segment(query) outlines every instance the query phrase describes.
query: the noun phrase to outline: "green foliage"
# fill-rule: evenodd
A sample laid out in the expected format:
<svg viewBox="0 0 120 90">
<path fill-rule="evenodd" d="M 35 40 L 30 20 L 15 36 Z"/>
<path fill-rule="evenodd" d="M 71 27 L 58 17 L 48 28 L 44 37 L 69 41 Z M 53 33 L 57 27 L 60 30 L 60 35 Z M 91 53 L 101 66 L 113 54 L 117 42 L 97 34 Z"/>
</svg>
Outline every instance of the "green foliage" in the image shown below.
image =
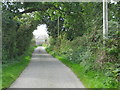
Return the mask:
<svg viewBox="0 0 120 90">
<path fill-rule="evenodd" d="M 49 53 L 61 61 L 66 65 L 71 68 L 71 69 L 77 76 L 82 82 L 86 88 L 117 88 L 118 84 L 113 78 L 105 76 L 104 73 L 93 71 L 95 70 L 90 71 L 92 70 L 87 70 L 86 72 L 86 66 L 81 65 L 68 60 L 64 55 L 59 55 L 52 53 L 55 51 L 51 51 L 50 48 L 48 48 L 46 49 L 48 53 Z"/>
<path fill-rule="evenodd" d="M 66 59 L 64 60 L 70 60 L 67 62 L 70 62 L 74 64 L 77 64 L 83 67 L 82 75 L 80 79 L 85 75 L 91 75 L 90 72 L 93 72 L 92 75 L 94 77 L 98 79 L 99 80 L 97 83 L 98 83 L 101 85 L 99 86 L 94 86 L 95 83 L 93 83 L 89 86 L 87 87 L 95 87 L 99 88 L 103 87 L 107 87 L 111 88 L 120 86 L 118 85 L 120 73 L 119 68 L 120 70 L 119 64 L 117 67 L 117 63 L 119 63 L 119 58 L 118 53 L 119 55 L 118 43 L 114 47 L 114 42 L 118 42 L 118 41 L 119 40 L 114 40 L 109 39 L 108 42 L 106 42 L 106 47 L 103 46 L 101 42 L 102 41 L 100 37 L 99 38 L 95 38 L 97 37 L 101 34 L 96 34 L 96 35 L 92 32 L 87 34 L 86 34 L 81 37 L 79 37 L 76 39 L 72 41 L 70 41 L 64 38 L 60 37 L 56 40 L 55 41 L 52 37 L 52 41 L 49 43 L 53 43 L 54 41 L 54 46 L 49 45 L 48 47 L 47 47 L 50 53 L 51 50 L 51 54 L 55 56 L 62 56 Z M 96 72 L 101 72 L 103 76 L 101 77 L 102 76 L 98 73 L 96 77 Z M 79 69 L 77 72 L 81 72 Z M 85 82 L 85 84 L 90 84 L 86 82 Z M 107 43 L 110 41 L 109 40 L 111 41 L 111 43 Z M 108 69 L 108 68 L 113 68 L 109 70 Z M 88 76 L 88 78 L 91 77 L 91 76 Z M 100 77 L 101 78 L 103 79 L 101 81 Z M 102 82 L 101 84 L 98 82 Z M 88 82 L 90 82 L 89 79 Z M 106 64 L 109 63 L 111 64 Z M 108 78 L 105 78 L 106 77 Z M 83 81 L 84 83 L 84 80 Z"/>
<path fill-rule="evenodd" d="M 17 17 L 19 16 L 15 16 L 15 12 L 11 12 L 10 10 L 12 10 L 11 4 L 7 9 L 3 8 L 2 19 L 2 37 L 3 41 L 2 46 L 3 49 L 2 50 L 3 55 L 2 59 L 2 63 L 5 64 L 9 62 L 9 60 L 13 60 L 15 58 L 24 54 L 24 53 L 28 48 L 31 42 L 32 36 L 33 38 L 32 32 L 37 26 L 36 22 L 38 21 L 34 20 L 32 16 L 26 14 L 20 15 L 23 17 L 21 18 Z M 3 4 L 3 7 L 5 7 L 5 4 Z M 17 3 L 13 4 L 13 5 L 17 5 L 15 4 Z"/>
<path fill-rule="evenodd" d="M 79 67 L 84 67 L 82 73 L 82 75 L 80 79 L 85 76 L 86 74 L 89 79 L 93 77 L 98 79 L 99 81 L 95 83 L 90 84 L 91 85 L 87 87 L 99 87 L 99 88 L 103 87 L 112 88 L 119 87 L 118 83 L 119 81 L 119 75 L 120 77 L 119 71 L 120 67 L 116 65 L 119 63 L 119 43 L 118 43 L 119 41 L 117 36 L 106 40 L 106 42 L 104 46 L 103 43 L 102 34 L 98 28 L 98 30 L 94 30 L 94 27 L 92 27 L 93 30 L 91 31 L 86 32 L 83 36 L 77 38 L 71 41 L 67 40 L 66 35 L 62 35 L 57 38 L 51 38 L 49 46 L 47 46 L 48 51 L 54 56 L 61 56 L 64 58 L 65 65 L 66 64 L 67 64 L 66 62 L 74 63 L 73 64 L 74 67 L 74 64 L 78 64 Z M 89 83 L 86 82 L 92 82 L 88 80 L 84 83 L 87 84 L 88 85 Z M 101 84 L 97 86 L 95 86 L 93 85 L 97 83 Z M 108 70 L 108 67 L 113 67 L 112 69 Z M 76 71 L 77 73 L 78 71 L 80 75 L 81 70 L 80 72 L 81 68 L 80 70 Z M 112 65 L 110 65 L 106 63 L 110 63 Z M 94 72 L 99 72 L 98 74 Z M 102 73 L 102 77 L 101 75 L 100 73 Z M 116 35 L 118 35 L 117 32 Z M 65 60 L 69 60 L 67 61 L 65 61 Z M 92 74 L 90 73 L 93 72 Z M 82 81 L 84 82 L 84 80 Z M 92 76 L 89 76 L 90 75 Z"/>
<path fill-rule="evenodd" d="M 64 2 L 44 2 L 46 3 L 38 2 L 40 3 L 32 2 L 25 2 L 22 4 L 18 2 L 4 2 L 2 6 L 3 6 L 3 18 L 2 16 L 3 30 L 3 63 L 5 63 L 8 57 L 9 58 L 14 58 L 19 55 L 22 55 L 29 45 L 32 37 L 32 33 L 31 32 L 35 29 L 38 24 L 43 23 L 47 24 L 48 30 L 49 35 L 53 37 L 54 38 L 58 37 L 58 26 L 59 28 L 59 32 L 61 36 L 62 35 L 65 34 L 67 39 L 71 41 L 72 40 L 78 37 L 83 35 L 87 32 L 93 32 L 96 37 L 92 38 L 92 34 L 90 37 L 94 42 L 92 43 L 96 42 L 97 38 L 100 38 L 100 36 L 95 34 L 99 34 L 97 33 L 99 32 L 96 33 L 96 30 L 101 30 L 102 26 L 102 3 L 92 3 L 94 2 L 86 3 L 77 2 L 73 3 L 69 2 L 70 3 Z M 115 18 L 113 18 L 110 20 L 110 32 L 114 30 L 111 29 L 116 29 L 118 28 L 114 28 L 118 23 L 116 18 L 120 18 L 117 16 L 119 16 L 118 12 L 113 11 L 117 9 L 118 9 L 119 4 L 114 5 L 114 4 L 109 3 L 109 5 L 110 13 L 114 13 L 109 17 L 115 16 Z M 19 11 L 19 9 L 24 9 L 23 13 Z M 93 48 L 95 49 L 97 48 L 96 44 Z M 116 25 L 113 27 L 111 27 L 114 23 Z M 58 18 L 59 20 L 59 26 L 58 25 Z M 85 44 L 83 39 L 83 42 L 86 46 L 86 42 Z M 83 38 L 87 41 L 87 39 Z"/>
<path fill-rule="evenodd" d="M 109 8 L 109 36 L 107 40 L 103 40 L 102 33 L 102 3 L 100 2 L 87 2 L 89 3 L 81 2 L 77 2 L 73 3 L 69 2 L 70 3 L 64 2 L 38 2 L 40 3 L 32 2 L 24 2 L 23 4 L 15 2 L 4 2 L 3 5 L 2 19 L 3 39 L 3 59 L 2 63 L 6 65 L 7 65 L 8 62 L 16 62 L 20 60 L 16 59 L 15 61 L 15 58 L 22 56 L 29 46 L 33 35 L 32 36 L 32 31 L 36 28 L 38 24 L 46 24 L 48 29 L 48 34 L 51 36 L 49 45 L 48 46 L 49 50 L 54 52 L 52 52 L 52 54 L 57 55 L 62 55 L 72 63 L 75 63 L 79 66 L 75 66 L 72 64 L 74 68 L 74 70 L 78 67 L 76 71 L 79 75 L 79 69 L 83 70 L 81 74 L 85 74 L 91 78 L 95 77 L 96 78 L 100 77 L 102 75 L 96 75 L 95 72 L 98 71 L 104 73 L 110 73 L 111 77 L 107 76 L 108 78 L 104 74 L 103 78 L 95 79 L 101 82 L 99 86 L 94 86 L 94 85 L 97 81 L 94 83 L 92 78 L 91 82 L 90 87 L 117 87 L 116 81 L 117 83 L 119 80 L 119 69 L 120 67 L 116 67 L 119 62 L 120 64 L 119 43 L 119 34 L 120 36 L 119 27 L 119 14 L 119 9 L 120 1 L 116 4 L 112 4 L 110 3 L 108 4 Z M 107 69 L 108 67 L 112 68 L 106 63 L 111 63 L 111 64 L 114 68 L 109 70 Z M 20 13 L 19 9 L 24 9 L 24 11 Z M 58 34 L 58 27 L 59 29 L 59 37 Z M 105 43 L 103 46 L 103 41 L 105 41 Z M 58 24 L 58 18 L 59 20 L 59 27 Z M 87 79 L 86 82 L 90 82 Z M 103 82 L 104 78 L 106 80 Z M 64 62 L 68 62 L 66 61 L 64 60 Z M 81 68 L 79 68 L 80 64 Z"/>
<path fill-rule="evenodd" d="M 25 54 L 19 57 L 15 58 L 15 60 L 6 64 L 3 64 L 2 67 L 2 88 L 8 88 L 16 79 L 17 78 L 18 78 L 21 73 L 24 69 L 29 63 L 33 52 L 34 50 L 35 42 L 32 41 L 31 45 L 30 46 L 26 52 L 23 53 Z"/>
</svg>

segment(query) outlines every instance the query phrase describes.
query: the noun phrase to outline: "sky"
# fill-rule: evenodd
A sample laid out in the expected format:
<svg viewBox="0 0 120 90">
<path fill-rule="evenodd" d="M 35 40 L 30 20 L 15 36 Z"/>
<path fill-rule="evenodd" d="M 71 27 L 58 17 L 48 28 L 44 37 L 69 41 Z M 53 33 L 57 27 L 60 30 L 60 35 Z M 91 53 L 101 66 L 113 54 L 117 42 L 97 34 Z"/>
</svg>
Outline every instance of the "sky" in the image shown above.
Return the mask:
<svg viewBox="0 0 120 90">
<path fill-rule="evenodd" d="M 36 39 L 42 39 L 40 40 L 45 39 L 48 37 L 47 31 L 47 27 L 46 24 L 42 24 L 40 25 L 36 28 L 38 29 L 33 31 L 33 35 L 34 35 Z"/>
</svg>

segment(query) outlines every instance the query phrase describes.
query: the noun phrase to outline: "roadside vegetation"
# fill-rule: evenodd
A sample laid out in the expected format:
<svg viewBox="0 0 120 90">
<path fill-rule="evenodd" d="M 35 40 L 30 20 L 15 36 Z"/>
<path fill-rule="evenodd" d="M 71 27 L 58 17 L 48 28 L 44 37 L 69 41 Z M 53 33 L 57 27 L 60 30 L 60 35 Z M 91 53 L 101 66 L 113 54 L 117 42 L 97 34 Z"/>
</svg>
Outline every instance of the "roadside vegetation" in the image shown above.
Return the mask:
<svg viewBox="0 0 120 90">
<path fill-rule="evenodd" d="M 106 46 L 103 45 L 101 40 L 100 42 L 99 39 L 98 39 L 96 43 L 92 43 L 95 41 L 92 41 L 96 36 L 97 35 L 93 36 L 95 34 L 91 33 L 87 34 L 89 35 L 85 35 L 76 39 L 72 41 L 67 40 L 64 36 L 63 38 L 60 37 L 56 40 L 53 39 L 53 37 L 50 41 L 50 43 L 46 48 L 47 52 L 49 53 L 61 61 L 69 67 L 70 67 L 73 72 L 74 72 L 87 88 L 119 88 L 119 74 L 120 64 L 118 64 L 119 62 L 119 55 L 118 47 L 114 46 L 111 51 L 111 44 L 108 44 L 112 41 L 112 43 L 116 42 L 118 42 L 118 40 L 114 40 L 114 42 L 111 40 L 106 42 Z M 55 43 L 56 41 L 56 45 Z M 59 45 L 58 43 L 59 41 Z M 117 47 L 117 51 L 116 49 Z"/>
<path fill-rule="evenodd" d="M 28 64 L 32 53 L 34 45 L 33 44 L 31 48 L 31 41 L 33 37 L 32 32 L 36 29 L 39 24 L 46 24 L 48 33 L 50 37 L 49 41 L 45 46 L 47 47 L 47 51 L 59 59 L 73 70 L 84 84 L 86 87 L 93 88 L 118 88 L 120 80 L 120 51 L 119 47 L 120 37 L 120 26 L 119 28 L 120 22 L 120 11 L 119 13 L 120 2 L 114 3 L 108 2 L 108 15 L 109 30 L 107 39 L 103 39 L 102 28 L 103 30 L 103 19 L 102 2 L 22 2 L 24 3 L 18 2 L 2 2 L 2 63 L 3 71 L 2 75 L 3 79 L 3 88 L 7 88 L 19 75 L 22 71 Z"/>
<path fill-rule="evenodd" d="M 24 69 L 29 63 L 33 52 L 35 48 L 36 48 L 35 43 L 33 40 L 30 46 L 27 51 L 24 52 L 24 55 L 20 56 L 21 57 L 16 57 L 15 59 L 10 62 L 6 64 L 3 64 L 2 67 L 2 72 L 3 70 L 2 75 L 2 88 L 8 88 L 19 76 Z"/>
<path fill-rule="evenodd" d="M 60 22 L 61 26 L 61 30 L 59 34 L 57 32 L 58 36 L 52 32 L 52 36 L 50 37 L 49 42 L 47 45 L 47 49 L 46 50 L 51 54 L 59 59 L 64 63 L 70 67 L 76 74 L 84 84 L 86 87 L 91 88 L 119 88 L 120 84 L 120 51 L 119 47 L 120 37 L 119 25 L 118 25 L 120 17 L 120 12 L 117 11 L 120 4 L 120 2 L 116 3 L 118 4 L 108 3 L 109 19 L 108 24 L 109 22 L 109 30 L 107 39 L 104 39 L 102 29 L 103 31 L 102 16 L 102 3 L 81 3 L 79 4 L 80 6 L 78 7 L 78 3 L 64 4 L 62 9 L 67 12 L 66 13 L 70 10 L 71 10 L 72 14 L 63 14 L 64 21 L 62 22 L 63 21 Z M 77 10 L 82 12 L 78 14 Z M 73 9 L 73 6 L 75 8 L 75 12 Z M 61 31 L 64 30 L 66 31 Z"/>
</svg>

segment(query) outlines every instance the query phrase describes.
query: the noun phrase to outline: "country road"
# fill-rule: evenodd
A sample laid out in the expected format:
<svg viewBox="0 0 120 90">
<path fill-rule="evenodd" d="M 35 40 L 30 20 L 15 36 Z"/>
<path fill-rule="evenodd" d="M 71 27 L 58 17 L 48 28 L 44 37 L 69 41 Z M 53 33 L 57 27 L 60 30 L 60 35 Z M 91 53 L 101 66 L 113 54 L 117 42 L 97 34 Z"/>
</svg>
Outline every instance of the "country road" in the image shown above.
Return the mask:
<svg viewBox="0 0 120 90">
<path fill-rule="evenodd" d="M 12 88 L 84 88 L 83 84 L 80 81 L 70 69 L 61 62 L 46 52 L 44 47 L 40 46 L 41 47 L 36 48 L 34 52 L 33 53 L 30 64 L 26 67 L 26 68 L 21 74 L 17 80 L 9 87 Z"/>
</svg>

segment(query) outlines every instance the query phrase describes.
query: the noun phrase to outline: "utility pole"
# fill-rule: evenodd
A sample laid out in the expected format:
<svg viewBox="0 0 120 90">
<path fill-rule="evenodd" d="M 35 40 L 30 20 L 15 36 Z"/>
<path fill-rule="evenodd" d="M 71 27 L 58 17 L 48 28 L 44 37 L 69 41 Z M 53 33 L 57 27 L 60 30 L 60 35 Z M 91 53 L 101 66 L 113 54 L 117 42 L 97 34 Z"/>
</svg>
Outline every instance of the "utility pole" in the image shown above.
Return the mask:
<svg viewBox="0 0 120 90">
<path fill-rule="evenodd" d="M 59 15 L 58 17 L 58 37 L 59 35 Z"/>
<path fill-rule="evenodd" d="M 108 9 L 107 0 L 103 0 L 103 39 L 107 39 L 108 37 Z"/>
</svg>

